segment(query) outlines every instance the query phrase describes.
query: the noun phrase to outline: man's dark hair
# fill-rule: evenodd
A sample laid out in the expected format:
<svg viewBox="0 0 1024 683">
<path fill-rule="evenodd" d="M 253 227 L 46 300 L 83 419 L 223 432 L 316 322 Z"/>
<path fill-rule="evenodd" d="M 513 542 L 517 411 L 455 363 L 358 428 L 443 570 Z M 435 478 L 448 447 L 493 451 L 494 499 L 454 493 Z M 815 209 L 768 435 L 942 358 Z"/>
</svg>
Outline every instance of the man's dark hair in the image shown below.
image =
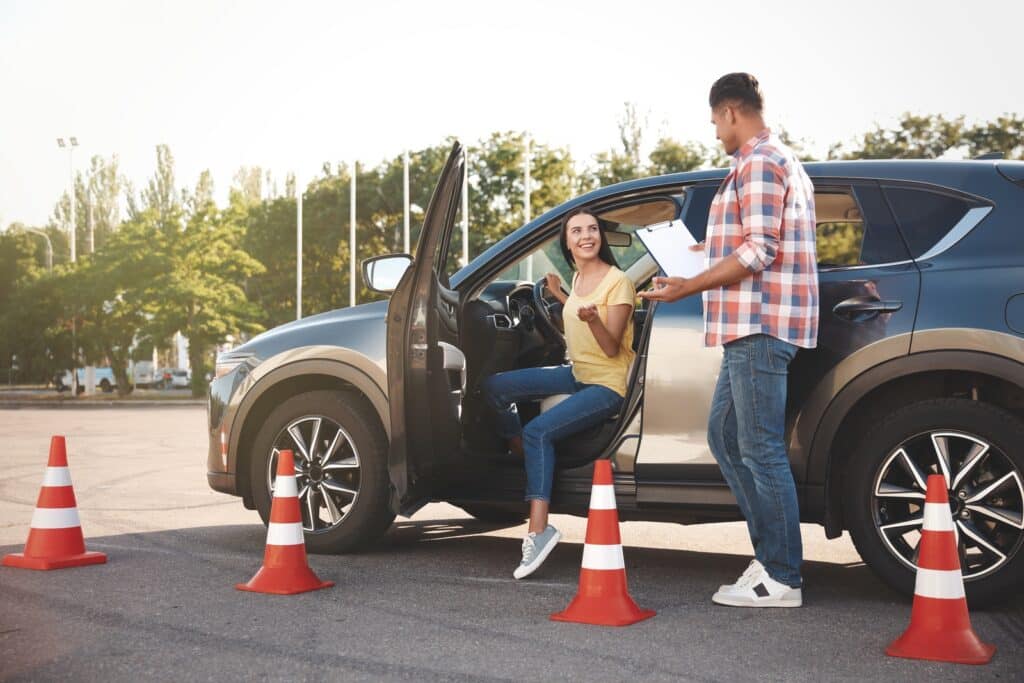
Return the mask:
<svg viewBox="0 0 1024 683">
<path fill-rule="evenodd" d="M 711 87 L 709 98 L 709 104 L 713 110 L 725 103 L 735 103 L 749 112 L 760 114 L 763 108 L 763 96 L 757 79 L 749 73 L 738 72 L 727 74 L 719 78 Z"/>
</svg>

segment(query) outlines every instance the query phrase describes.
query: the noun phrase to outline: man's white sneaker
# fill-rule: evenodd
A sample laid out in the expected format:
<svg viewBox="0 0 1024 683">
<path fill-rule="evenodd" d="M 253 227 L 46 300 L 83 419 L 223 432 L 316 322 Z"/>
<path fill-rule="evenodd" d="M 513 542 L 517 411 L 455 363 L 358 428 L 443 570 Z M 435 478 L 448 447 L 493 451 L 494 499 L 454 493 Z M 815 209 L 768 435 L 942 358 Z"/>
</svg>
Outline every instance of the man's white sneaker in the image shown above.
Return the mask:
<svg viewBox="0 0 1024 683">
<path fill-rule="evenodd" d="M 746 585 L 749 581 L 763 570 L 763 565 L 757 559 L 753 559 L 735 583 L 731 584 L 727 584 L 719 586 L 718 592 L 731 591 Z"/>
<path fill-rule="evenodd" d="M 715 604 L 739 607 L 800 607 L 802 603 L 802 592 L 800 588 L 793 588 L 773 580 L 763 568 L 742 585 L 736 585 L 728 590 L 720 590 L 713 595 L 712 599 Z"/>
</svg>

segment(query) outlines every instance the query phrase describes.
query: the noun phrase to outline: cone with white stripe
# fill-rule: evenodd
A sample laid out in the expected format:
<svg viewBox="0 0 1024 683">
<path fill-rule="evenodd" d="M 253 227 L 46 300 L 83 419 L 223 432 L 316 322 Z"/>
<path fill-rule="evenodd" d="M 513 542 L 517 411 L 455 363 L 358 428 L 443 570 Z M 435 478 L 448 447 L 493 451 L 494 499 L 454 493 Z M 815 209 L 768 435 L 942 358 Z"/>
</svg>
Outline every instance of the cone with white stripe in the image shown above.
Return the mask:
<svg viewBox="0 0 1024 683">
<path fill-rule="evenodd" d="M 41 570 L 48 570 L 106 563 L 105 553 L 86 551 L 67 461 L 65 438 L 61 436 L 52 436 L 48 464 L 32 520 L 28 538 L 23 553 L 8 554 L 3 560 L 3 566 Z"/>
<path fill-rule="evenodd" d="M 235 585 L 238 590 L 284 595 L 300 593 L 334 586 L 333 581 L 321 581 L 308 566 L 294 470 L 294 459 L 292 450 L 281 450 L 279 455 L 263 566 L 248 583 Z"/>
<path fill-rule="evenodd" d="M 610 460 L 598 460 L 595 464 L 593 484 L 578 592 L 576 596 L 565 610 L 551 615 L 552 620 L 611 626 L 624 626 L 655 616 L 655 611 L 640 609 L 629 595 L 627 585 Z"/>
<path fill-rule="evenodd" d="M 945 479 L 942 475 L 929 475 L 927 483 L 923 528 L 919 548 L 918 566 L 910 627 L 885 650 L 889 656 L 968 664 L 987 664 L 995 653 L 995 647 L 982 642 L 973 631 L 969 617 L 959 559 L 957 542 L 950 508 Z"/>
</svg>

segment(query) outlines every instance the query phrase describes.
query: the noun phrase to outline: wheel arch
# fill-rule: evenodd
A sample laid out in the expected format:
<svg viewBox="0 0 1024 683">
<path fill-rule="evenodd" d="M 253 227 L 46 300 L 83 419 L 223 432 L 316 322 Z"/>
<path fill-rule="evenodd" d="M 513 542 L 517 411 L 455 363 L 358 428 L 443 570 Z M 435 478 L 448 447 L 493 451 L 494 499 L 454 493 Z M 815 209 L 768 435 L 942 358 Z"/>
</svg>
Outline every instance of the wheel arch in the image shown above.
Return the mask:
<svg viewBox="0 0 1024 683">
<path fill-rule="evenodd" d="M 811 443 L 806 480 L 811 485 L 823 483 L 822 522 L 829 538 L 838 537 L 845 527 L 841 481 L 859 435 L 865 433 L 877 418 L 911 402 L 936 398 L 965 397 L 987 402 L 1018 414 L 1024 414 L 1024 363 L 1003 356 L 975 351 L 934 351 L 912 354 L 885 362 L 862 373 L 837 394 L 822 416 Z"/>
<path fill-rule="evenodd" d="M 282 365 L 260 377 L 245 395 L 232 422 L 231 451 L 235 456 L 234 470 L 236 484 L 246 506 L 250 508 L 254 506 L 248 470 L 250 466 L 252 445 L 263 422 L 276 407 L 291 397 L 315 390 L 329 390 L 345 392 L 355 401 L 360 401 L 377 420 L 377 424 L 390 442 L 390 425 L 387 396 L 384 389 L 361 368 L 342 360 L 318 358 L 312 359 L 307 358 Z"/>
</svg>

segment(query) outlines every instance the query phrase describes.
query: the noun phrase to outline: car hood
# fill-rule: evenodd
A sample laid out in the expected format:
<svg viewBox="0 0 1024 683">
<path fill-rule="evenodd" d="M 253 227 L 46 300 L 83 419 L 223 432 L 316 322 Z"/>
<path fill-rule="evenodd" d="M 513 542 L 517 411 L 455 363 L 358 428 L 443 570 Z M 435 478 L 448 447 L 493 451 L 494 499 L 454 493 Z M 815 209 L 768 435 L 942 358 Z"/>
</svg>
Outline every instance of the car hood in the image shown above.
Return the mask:
<svg viewBox="0 0 1024 683">
<path fill-rule="evenodd" d="M 346 308 L 338 309 L 304 318 L 278 326 L 258 335 L 225 355 L 239 354 L 266 357 L 283 349 L 321 344 L 340 346 L 348 346 L 347 341 L 356 330 L 363 330 L 367 327 L 378 328 L 382 334 L 386 318 L 389 301 L 379 301 Z"/>
</svg>

